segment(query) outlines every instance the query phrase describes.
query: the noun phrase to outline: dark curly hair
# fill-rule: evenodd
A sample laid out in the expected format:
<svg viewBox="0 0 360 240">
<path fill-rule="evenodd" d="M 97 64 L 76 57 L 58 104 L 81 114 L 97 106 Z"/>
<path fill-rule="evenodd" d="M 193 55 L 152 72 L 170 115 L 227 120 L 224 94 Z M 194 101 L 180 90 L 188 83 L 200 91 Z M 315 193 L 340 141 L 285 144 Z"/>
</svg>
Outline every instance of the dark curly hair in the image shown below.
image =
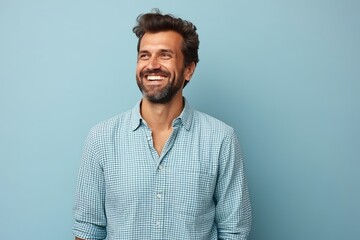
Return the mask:
<svg viewBox="0 0 360 240">
<path fill-rule="evenodd" d="M 163 31 L 167 31 L 171 30 L 176 32 L 180 34 L 183 39 L 183 43 L 182 52 L 184 56 L 185 66 L 189 66 L 193 61 L 196 65 L 199 61 L 198 55 L 199 41 L 198 35 L 196 31 L 197 29 L 195 25 L 188 21 L 177 18 L 170 14 L 162 14 L 159 9 L 153 9 L 151 13 L 141 14 L 137 17 L 137 25 L 133 29 L 133 31 L 138 38 L 137 51 L 139 51 L 141 39 L 146 32 L 155 33 Z"/>
</svg>

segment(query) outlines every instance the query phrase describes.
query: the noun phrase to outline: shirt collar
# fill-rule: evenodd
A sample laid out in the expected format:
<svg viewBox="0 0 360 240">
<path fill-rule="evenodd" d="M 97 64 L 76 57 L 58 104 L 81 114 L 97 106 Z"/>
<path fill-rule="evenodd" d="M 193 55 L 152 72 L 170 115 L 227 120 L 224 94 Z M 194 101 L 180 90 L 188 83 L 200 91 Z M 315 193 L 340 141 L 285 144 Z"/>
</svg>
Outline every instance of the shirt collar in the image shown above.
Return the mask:
<svg viewBox="0 0 360 240">
<path fill-rule="evenodd" d="M 172 127 L 173 125 L 173 127 L 179 123 L 180 123 L 184 126 L 186 130 L 190 130 L 191 125 L 193 116 L 193 111 L 194 111 L 188 102 L 184 97 L 184 106 L 183 110 L 179 116 L 173 120 Z M 141 101 L 140 99 L 131 111 L 132 112 L 131 117 L 131 127 L 133 131 L 137 130 L 141 124 L 144 120 L 142 117 L 140 111 Z"/>
<path fill-rule="evenodd" d="M 136 104 L 131 111 L 131 129 L 134 131 L 139 127 L 142 121 L 142 116 L 141 118 L 140 110 L 141 100 L 139 100 Z"/>
</svg>

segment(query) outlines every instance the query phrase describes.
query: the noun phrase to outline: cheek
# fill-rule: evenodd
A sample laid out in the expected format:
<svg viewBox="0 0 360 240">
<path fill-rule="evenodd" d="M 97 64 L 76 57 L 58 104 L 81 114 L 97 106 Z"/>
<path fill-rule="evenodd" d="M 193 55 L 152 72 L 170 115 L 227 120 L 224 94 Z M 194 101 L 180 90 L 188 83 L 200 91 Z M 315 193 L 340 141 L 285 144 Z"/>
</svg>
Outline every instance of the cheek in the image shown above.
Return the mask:
<svg viewBox="0 0 360 240">
<path fill-rule="evenodd" d="M 143 68 L 141 65 L 137 64 L 136 69 L 136 75 L 140 75 L 141 72 Z"/>
</svg>

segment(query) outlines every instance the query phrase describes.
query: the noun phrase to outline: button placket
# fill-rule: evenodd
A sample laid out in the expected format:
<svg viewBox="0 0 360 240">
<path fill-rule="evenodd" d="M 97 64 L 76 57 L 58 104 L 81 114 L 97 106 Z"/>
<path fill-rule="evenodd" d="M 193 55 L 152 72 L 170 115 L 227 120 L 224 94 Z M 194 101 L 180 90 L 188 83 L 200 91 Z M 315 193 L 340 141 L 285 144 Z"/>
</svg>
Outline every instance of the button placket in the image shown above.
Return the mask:
<svg viewBox="0 0 360 240">
<path fill-rule="evenodd" d="M 165 189 L 166 177 L 164 163 L 158 165 L 155 171 L 155 179 L 154 177 L 155 183 L 155 188 L 153 194 L 153 206 L 152 211 L 153 209 L 152 216 L 153 222 L 152 235 L 153 239 L 162 239 L 163 235 L 164 227 L 164 223 L 165 219 L 164 219 L 165 197 L 165 193 L 166 195 Z"/>
</svg>

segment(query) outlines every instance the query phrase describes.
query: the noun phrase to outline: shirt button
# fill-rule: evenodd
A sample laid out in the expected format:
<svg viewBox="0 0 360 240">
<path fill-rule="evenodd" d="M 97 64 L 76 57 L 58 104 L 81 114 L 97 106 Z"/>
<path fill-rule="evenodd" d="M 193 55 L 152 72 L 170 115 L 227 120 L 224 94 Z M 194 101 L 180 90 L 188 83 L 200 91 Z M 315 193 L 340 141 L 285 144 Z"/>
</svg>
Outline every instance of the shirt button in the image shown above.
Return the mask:
<svg viewBox="0 0 360 240">
<path fill-rule="evenodd" d="M 156 221 L 155 223 L 156 227 L 160 227 L 161 226 L 161 222 L 160 221 Z"/>
<path fill-rule="evenodd" d="M 157 193 L 156 197 L 159 199 L 162 197 L 162 193 Z"/>
<path fill-rule="evenodd" d="M 164 166 L 163 165 L 159 165 L 158 169 L 161 170 L 165 169 L 164 168 Z"/>
</svg>

